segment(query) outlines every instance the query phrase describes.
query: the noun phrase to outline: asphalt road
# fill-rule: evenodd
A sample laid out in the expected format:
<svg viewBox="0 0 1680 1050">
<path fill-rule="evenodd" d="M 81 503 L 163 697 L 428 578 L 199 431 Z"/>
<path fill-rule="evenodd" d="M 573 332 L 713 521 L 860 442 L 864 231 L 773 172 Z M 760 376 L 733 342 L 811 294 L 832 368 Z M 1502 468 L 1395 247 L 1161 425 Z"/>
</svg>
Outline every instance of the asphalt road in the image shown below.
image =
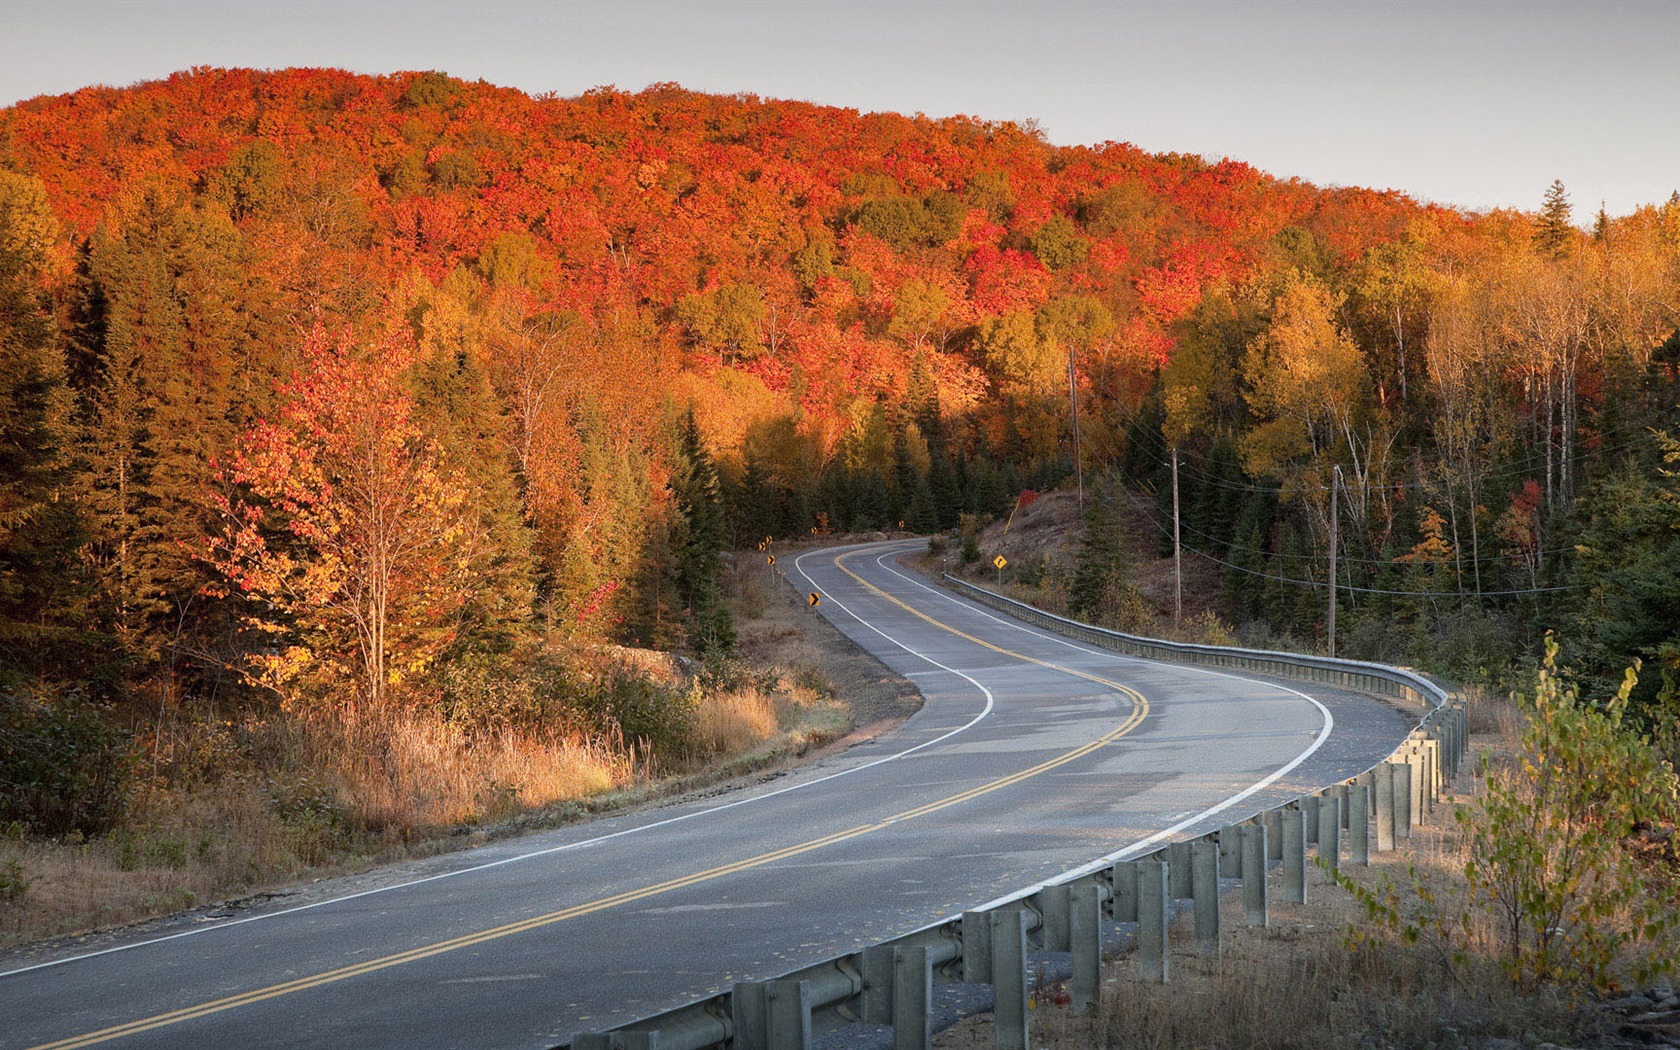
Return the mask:
<svg viewBox="0 0 1680 1050">
<path fill-rule="evenodd" d="M 78 956 L 0 955 L 0 1048 L 262 1048 L 275 1047 L 548 1048 L 579 1030 L 603 1029 L 918 928 L 1104 857 L 1220 826 L 1364 769 L 1388 754 L 1412 725 L 1404 715 L 1364 695 L 1133 659 L 1079 645 L 974 605 L 895 565 L 895 557 L 920 545 L 902 542 L 811 552 L 782 562 L 792 586 L 824 595 L 817 611 L 923 691 L 925 708 L 896 731 L 778 778 L 697 800 L 483 847 L 316 890 L 311 904 L 169 921 Z"/>
</svg>

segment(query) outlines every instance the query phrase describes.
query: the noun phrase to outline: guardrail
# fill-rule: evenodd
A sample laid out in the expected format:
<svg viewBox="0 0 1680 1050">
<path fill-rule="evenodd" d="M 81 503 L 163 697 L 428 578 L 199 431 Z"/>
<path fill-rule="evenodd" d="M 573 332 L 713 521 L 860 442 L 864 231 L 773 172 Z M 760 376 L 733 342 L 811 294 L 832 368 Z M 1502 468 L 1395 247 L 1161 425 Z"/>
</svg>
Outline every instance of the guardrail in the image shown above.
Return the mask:
<svg viewBox="0 0 1680 1050">
<path fill-rule="evenodd" d="M 859 1023 L 892 1026 L 895 1050 L 923 1050 L 930 1045 L 934 983 L 990 984 L 996 1044 L 1002 1050 L 1024 1050 L 1028 1045 L 1029 950 L 1070 955 L 1073 1008 L 1077 1014 L 1094 1008 L 1101 983 L 1103 924 L 1135 924 L 1133 957 L 1140 979 L 1165 982 L 1169 975 L 1167 931 L 1176 901 L 1190 900 L 1199 951 L 1218 952 L 1220 878 L 1241 878 L 1246 924 L 1267 923 L 1267 869 L 1281 861 L 1285 902 L 1305 903 L 1308 846 L 1333 869 L 1344 861 L 1368 865 L 1371 853 L 1394 849 L 1432 809 L 1463 761 L 1469 731 L 1463 701 L 1423 675 L 1386 665 L 1324 657 L 1183 643 L 1124 634 L 1061 617 L 947 575 L 944 582 L 974 600 L 1069 637 L 1134 656 L 1326 683 L 1429 705 L 1418 726 L 1388 758 L 1358 775 L 1216 831 L 1167 843 L 1140 858 L 1132 858 L 1165 836 L 1158 836 L 1026 889 L 991 906 L 764 981 L 737 983 L 730 991 L 605 1032 L 579 1033 L 567 1044 L 574 1050 L 808 1050 L 817 1034 Z"/>
<path fill-rule="evenodd" d="M 1204 666 L 1241 669 L 1269 675 L 1332 684 L 1437 707 L 1447 702 L 1450 694 L 1437 683 L 1415 672 L 1380 664 L 1331 657 L 1180 642 L 1148 638 L 1106 629 L 1058 616 L 945 573 L 942 580 L 953 589 L 978 602 L 1071 637 L 1137 657 Z"/>
</svg>

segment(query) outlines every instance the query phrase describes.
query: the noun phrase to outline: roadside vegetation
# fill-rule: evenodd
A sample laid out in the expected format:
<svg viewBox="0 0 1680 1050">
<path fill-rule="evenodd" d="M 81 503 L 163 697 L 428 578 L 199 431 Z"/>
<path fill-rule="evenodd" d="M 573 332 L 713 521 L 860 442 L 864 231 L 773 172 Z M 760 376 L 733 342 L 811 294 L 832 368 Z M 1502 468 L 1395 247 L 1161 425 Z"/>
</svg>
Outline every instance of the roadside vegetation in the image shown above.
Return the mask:
<svg viewBox="0 0 1680 1050">
<path fill-rule="evenodd" d="M 1471 754 L 1450 798 L 1394 852 L 1374 853 L 1369 869 L 1345 865 L 1334 877 L 1321 865 L 1307 905 L 1272 904 L 1270 927 L 1244 926 L 1240 894 L 1226 894 L 1219 958 L 1200 957 L 1187 916 L 1173 930 L 1173 980 L 1166 986 L 1137 981 L 1124 958 L 1111 960 L 1098 1010 L 1075 1019 L 1059 986 L 1046 982 L 1036 992 L 1033 1045 L 1051 1050 L 1170 1050 L 1185 1047 L 1336 1050 L 1347 1047 L 1501 1050 L 1550 1046 L 1607 1048 L 1680 1045 L 1680 999 L 1675 996 L 1680 895 L 1680 801 L 1674 769 L 1624 715 L 1634 676 L 1612 697 L 1586 698 L 1559 680 L 1550 639 L 1547 658 L 1525 691 L 1505 701 L 1484 690 L 1471 691 Z M 943 1050 L 990 1046 L 989 1017 L 964 1021 L 935 1042 Z"/>
<path fill-rule="evenodd" d="M 0 714 L 8 821 L 0 835 L 0 944 L 13 944 L 284 889 L 286 883 L 466 846 L 637 804 L 792 759 L 845 734 L 858 721 L 878 729 L 914 710 L 913 699 L 882 682 L 877 666 L 800 605 L 791 590 L 743 557 L 725 571 L 730 609 L 740 626 L 737 653 L 704 660 L 618 646 L 555 647 L 523 657 L 455 666 L 425 703 L 374 709 L 352 706 L 335 716 L 253 712 L 163 712 L 130 735 L 93 707 L 7 702 Z M 847 684 L 845 700 L 835 694 L 834 680 Z"/>
</svg>

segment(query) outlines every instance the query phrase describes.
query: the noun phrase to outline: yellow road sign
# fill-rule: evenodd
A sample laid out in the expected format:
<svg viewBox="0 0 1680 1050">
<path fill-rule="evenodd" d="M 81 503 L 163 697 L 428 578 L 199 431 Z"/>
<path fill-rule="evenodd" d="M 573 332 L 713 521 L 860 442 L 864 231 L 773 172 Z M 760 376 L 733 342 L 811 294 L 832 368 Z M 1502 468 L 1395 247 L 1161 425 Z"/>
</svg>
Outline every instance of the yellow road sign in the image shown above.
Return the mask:
<svg viewBox="0 0 1680 1050">
<path fill-rule="evenodd" d="M 776 564 L 776 557 L 772 554 L 767 555 L 767 563 L 772 566 Z"/>
<path fill-rule="evenodd" d="M 999 571 L 1008 564 L 1007 559 L 1000 554 L 993 559 L 993 564 Z"/>
<path fill-rule="evenodd" d="M 816 592 L 810 592 L 808 602 L 811 607 L 817 607 L 820 603 L 820 595 Z"/>
</svg>

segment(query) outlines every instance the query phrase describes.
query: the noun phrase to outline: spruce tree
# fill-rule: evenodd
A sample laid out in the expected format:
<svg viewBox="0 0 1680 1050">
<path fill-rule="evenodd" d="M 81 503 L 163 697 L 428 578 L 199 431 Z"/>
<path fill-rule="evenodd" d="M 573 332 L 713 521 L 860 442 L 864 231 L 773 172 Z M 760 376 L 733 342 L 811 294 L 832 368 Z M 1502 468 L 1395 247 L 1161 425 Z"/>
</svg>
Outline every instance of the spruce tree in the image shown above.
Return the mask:
<svg viewBox="0 0 1680 1050">
<path fill-rule="evenodd" d="M 1100 612 L 1110 597 L 1125 581 L 1129 568 L 1129 562 L 1120 543 L 1120 516 L 1118 512 L 1118 497 L 1113 487 L 1100 482 L 1095 485 L 1086 502 L 1085 527 L 1070 595 L 1070 607 L 1077 616 L 1090 617 Z"/>
<path fill-rule="evenodd" d="M 1570 223 L 1571 207 L 1565 186 L 1560 180 L 1554 180 L 1546 193 L 1542 211 L 1537 221 L 1534 237 L 1537 250 L 1544 255 L 1554 259 L 1562 259 L 1570 256 L 1574 230 Z"/>
<path fill-rule="evenodd" d="M 534 539 L 524 515 L 511 444 L 512 422 L 494 391 L 481 359 L 470 349 L 438 348 L 417 363 L 413 380 L 418 421 L 429 436 L 438 443 L 445 465 L 472 489 L 478 528 L 461 540 L 470 547 L 472 570 L 477 580 L 472 599 L 462 611 L 459 632 L 461 646 L 504 652 L 516 643 L 530 619 L 535 599 Z"/>
<path fill-rule="evenodd" d="M 705 447 L 692 410 L 682 426 L 671 483 L 678 518 L 677 541 L 673 544 L 674 582 L 687 609 L 686 624 L 689 646 L 699 654 L 726 653 L 733 649 L 737 635 L 724 598 L 722 580 L 722 551 L 725 545 L 725 526 L 717 469 Z"/>
<path fill-rule="evenodd" d="M 85 672 L 95 651 L 84 625 L 86 588 L 79 550 L 86 537 L 86 517 L 75 486 L 73 401 L 45 301 L 38 289 L 39 268 L 55 228 L 39 182 L 0 170 L 0 685 L 13 685 L 22 677 L 59 677 L 69 669 Z"/>
</svg>

